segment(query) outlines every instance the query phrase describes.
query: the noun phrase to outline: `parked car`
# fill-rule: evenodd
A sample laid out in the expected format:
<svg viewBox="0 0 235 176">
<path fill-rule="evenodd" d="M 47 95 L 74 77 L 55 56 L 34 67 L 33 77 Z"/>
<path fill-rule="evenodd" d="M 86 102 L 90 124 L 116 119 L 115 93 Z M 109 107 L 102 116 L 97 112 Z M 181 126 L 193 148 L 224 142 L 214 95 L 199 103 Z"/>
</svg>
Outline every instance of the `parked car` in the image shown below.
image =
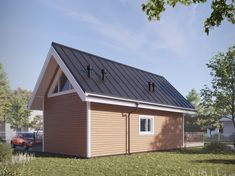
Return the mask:
<svg viewBox="0 0 235 176">
<path fill-rule="evenodd" d="M 34 132 L 34 135 L 35 139 L 34 144 L 42 144 L 43 138 L 43 132 L 41 131 L 36 131 L 38 132 Z"/>
<path fill-rule="evenodd" d="M 15 148 L 16 146 L 20 146 L 24 148 L 26 150 L 31 147 L 32 147 L 32 144 L 33 146 L 35 140 L 34 133 L 18 133 L 17 135 L 12 138 L 11 143 L 12 148 Z"/>
</svg>

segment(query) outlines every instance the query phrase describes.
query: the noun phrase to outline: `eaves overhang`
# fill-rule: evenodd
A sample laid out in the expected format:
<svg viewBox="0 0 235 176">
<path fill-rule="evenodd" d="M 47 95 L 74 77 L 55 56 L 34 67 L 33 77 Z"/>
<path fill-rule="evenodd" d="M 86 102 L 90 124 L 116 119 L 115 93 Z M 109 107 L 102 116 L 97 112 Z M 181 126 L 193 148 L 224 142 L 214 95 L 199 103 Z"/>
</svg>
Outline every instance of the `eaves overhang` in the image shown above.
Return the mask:
<svg viewBox="0 0 235 176">
<path fill-rule="evenodd" d="M 136 100 L 127 99 L 116 97 L 102 95 L 90 93 L 85 93 L 86 97 L 85 101 L 97 103 L 101 103 L 106 104 L 123 106 L 132 107 L 136 107 L 138 103 L 138 108 L 148 109 L 155 110 L 165 111 L 182 113 L 187 114 L 196 114 L 197 111 L 194 109 L 192 109 L 180 107 L 175 106 L 158 104 L 149 102 L 145 102 Z"/>
</svg>

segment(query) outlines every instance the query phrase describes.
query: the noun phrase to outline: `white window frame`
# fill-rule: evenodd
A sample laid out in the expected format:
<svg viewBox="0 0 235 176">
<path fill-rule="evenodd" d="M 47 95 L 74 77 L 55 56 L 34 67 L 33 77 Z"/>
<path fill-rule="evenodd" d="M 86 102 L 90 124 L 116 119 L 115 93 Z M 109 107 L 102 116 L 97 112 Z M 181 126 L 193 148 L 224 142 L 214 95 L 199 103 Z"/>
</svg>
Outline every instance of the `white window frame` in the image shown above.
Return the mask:
<svg viewBox="0 0 235 176">
<path fill-rule="evenodd" d="M 139 115 L 139 135 L 153 135 L 154 133 L 154 116 L 146 115 Z M 141 130 L 141 119 L 146 119 L 148 121 L 149 118 L 151 122 L 151 131 L 147 131 L 143 132 Z"/>
<path fill-rule="evenodd" d="M 71 93 L 76 92 L 74 88 L 72 89 L 67 90 L 65 91 L 59 92 L 60 82 L 59 80 L 62 74 L 63 73 L 61 69 L 59 68 L 55 76 L 51 86 L 48 92 L 48 97 L 51 97 L 58 96 Z M 54 91 L 56 87 L 57 85 L 58 92 L 54 93 Z M 71 84 L 70 82 L 70 86 L 72 86 Z"/>
</svg>

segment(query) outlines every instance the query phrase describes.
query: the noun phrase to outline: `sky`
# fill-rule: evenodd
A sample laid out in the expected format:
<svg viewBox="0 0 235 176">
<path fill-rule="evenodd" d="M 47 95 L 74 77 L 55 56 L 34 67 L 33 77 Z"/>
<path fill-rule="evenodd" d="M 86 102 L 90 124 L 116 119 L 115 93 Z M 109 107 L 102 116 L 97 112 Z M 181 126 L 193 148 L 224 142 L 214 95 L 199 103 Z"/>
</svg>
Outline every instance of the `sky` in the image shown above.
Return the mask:
<svg viewBox="0 0 235 176">
<path fill-rule="evenodd" d="M 211 14 L 210 3 L 200 4 L 187 7 L 182 5 L 178 5 L 174 8 L 168 8 L 161 16 L 161 20 L 149 22 L 141 9 L 141 5 L 145 0 L 102 0 L 96 1 L 88 0 L 84 1 L 80 0 L 0 0 L 0 61 L 3 65 L 6 72 L 12 89 L 19 87 L 32 91 L 35 85 L 50 47 L 52 41 L 66 45 L 129 65 L 164 76 L 182 95 L 186 95 L 193 88 L 198 91 L 211 82 L 210 71 L 205 65 L 211 58 L 219 52 L 226 52 L 229 47 L 235 44 L 235 26 L 225 21 L 218 28 L 214 28 L 207 37 L 203 29 L 204 20 Z"/>
</svg>

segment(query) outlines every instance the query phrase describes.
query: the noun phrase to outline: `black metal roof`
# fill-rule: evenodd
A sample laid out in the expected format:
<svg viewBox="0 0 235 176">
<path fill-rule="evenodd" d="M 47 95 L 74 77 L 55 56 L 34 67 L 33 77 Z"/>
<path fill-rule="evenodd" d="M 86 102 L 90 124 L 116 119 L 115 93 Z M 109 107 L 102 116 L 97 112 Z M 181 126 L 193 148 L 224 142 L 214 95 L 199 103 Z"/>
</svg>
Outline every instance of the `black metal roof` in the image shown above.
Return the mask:
<svg viewBox="0 0 235 176">
<path fill-rule="evenodd" d="M 53 42 L 52 45 L 61 58 L 76 80 L 81 87 L 84 92 L 89 93 L 127 99 L 140 101 L 160 104 L 162 105 L 175 106 L 179 108 L 195 109 L 194 108 L 164 77 L 126 65 L 110 60 L 91 54 L 69 47 Z M 155 91 L 149 91 L 148 81 L 155 82 Z M 89 79 L 87 68 L 89 64 L 92 68 L 91 76 Z M 105 69 L 107 73 L 104 80 L 102 80 L 102 76 L 101 69 Z"/>
</svg>

